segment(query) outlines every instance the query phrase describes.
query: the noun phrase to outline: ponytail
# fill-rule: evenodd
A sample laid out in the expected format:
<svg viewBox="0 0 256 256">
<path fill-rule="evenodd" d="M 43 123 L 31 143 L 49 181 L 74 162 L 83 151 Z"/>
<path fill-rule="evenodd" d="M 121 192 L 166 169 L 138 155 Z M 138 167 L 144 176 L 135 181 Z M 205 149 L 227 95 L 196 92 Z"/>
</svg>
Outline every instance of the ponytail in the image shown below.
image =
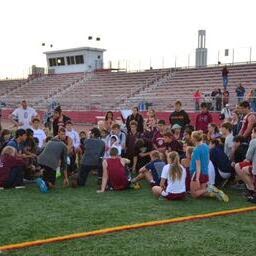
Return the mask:
<svg viewBox="0 0 256 256">
<path fill-rule="evenodd" d="M 170 165 L 169 172 L 170 177 L 174 182 L 177 178 L 177 180 L 181 180 L 182 174 L 182 169 L 180 165 L 180 159 L 178 153 L 175 151 L 174 151 L 168 154 L 168 161 Z"/>
</svg>

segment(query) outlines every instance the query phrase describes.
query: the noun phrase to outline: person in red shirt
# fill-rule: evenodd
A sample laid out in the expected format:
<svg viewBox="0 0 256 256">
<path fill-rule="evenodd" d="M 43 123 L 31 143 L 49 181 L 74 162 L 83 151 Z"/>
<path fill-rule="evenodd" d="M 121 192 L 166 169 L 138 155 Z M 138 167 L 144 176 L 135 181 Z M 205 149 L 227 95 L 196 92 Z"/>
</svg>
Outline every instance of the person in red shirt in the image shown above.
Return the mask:
<svg viewBox="0 0 256 256">
<path fill-rule="evenodd" d="M 24 160 L 22 158 L 18 158 L 16 155 L 17 152 L 15 148 L 10 146 L 6 146 L 2 151 L 0 158 L 0 187 L 9 188 L 10 188 L 23 185 L 23 168 L 22 168 L 25 164 Z"/>
<path fill-rule="evenodd" d="M 197 115 L 196 120 L 196 125 L 195 123 L 196 130 L 201 130 L 205 133 L 209 132 L 208 131 L 208 124 L 212 123 L 212 115 L 209 113 L 208 108 L 206 103 L 201 103 L 201 113 Z"/>
<path fill-rule="evenodd" d="M 164 134 L 166 131 L 166 125 L 164 120 L 159 120 L 157 127 L 157 130 L 154 135 L 152 140 L 154 149 L 159 151 L 163 153 L 165 152 L 165 147 Z"/>
<path fill-rule="evenodd" d="M 244 117 L 243 118 L 241 130 L 240 129 L 239 135 L 242 135 L 245 139 L 249 141 L 250 139 L 251 133 L 253 128 L 256 123 L 256 117 L 255 113 L 251 112 L 250 108 L 250 104 L 248 101 L 244 101 L 239 104 L 240 110 Z"/>
<path fill-rule="evenodd" d="M 200 90 L 198 90 L 194 93 L 193 98 L 195 102 L 195 110 L 198 111 L 199 109 L 200 103 L 202 99 L 202 92 L 201 94 Z"/>
<path fill-rule="evenodd" d="M 104 192 L 105 192 L 108 185 L 114 189 L 115 190 L 123 190 L 129 187 L 129 183 L 128 178 L 126 174 L 125 165 L 130 163 L 129 159 L 121 158 L 118 155 L 118 149 L 114 147 L 110 149 L 110 158 L 104 160 L 102 164 L 103 166 L 103 175 L 102 179 L 101 190 L 96 191 L 99 193 Z"/>
</svg>

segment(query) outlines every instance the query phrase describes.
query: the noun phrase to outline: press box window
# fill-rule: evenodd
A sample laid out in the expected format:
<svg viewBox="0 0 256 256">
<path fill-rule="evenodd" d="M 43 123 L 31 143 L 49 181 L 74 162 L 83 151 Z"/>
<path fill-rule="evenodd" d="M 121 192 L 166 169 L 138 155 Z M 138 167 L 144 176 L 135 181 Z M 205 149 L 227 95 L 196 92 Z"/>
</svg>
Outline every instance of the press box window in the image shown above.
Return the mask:
<svg viewBox="0 0 256 256">
<path fill-rule="evenodd" d="M 57 65 L 60 66 L 65 65 L 65 62 L 64 57 L 60 57 L 58 58 L 57 59 Z"/>
<path fill-rule="evenodd" d="M 75 60 L 74 56 L 68 56 L 67 58 L 66 56 L 67 63 L 68 65 L 72 65 L 75 64 Z"/>
<path fill-rule="evenodd" d="M 79 56 L 75 56 L 75 60 L 76 64 L 83 64 L 84 62 L 84 60 L 83 55 L 77 55 Z"/>
<path fill-rule="evenodd" d="M 56 59 L 54 58 L 49 58 L 49 65 L 52 66 L 57 66 L 56 63 Z"/>
</svg>

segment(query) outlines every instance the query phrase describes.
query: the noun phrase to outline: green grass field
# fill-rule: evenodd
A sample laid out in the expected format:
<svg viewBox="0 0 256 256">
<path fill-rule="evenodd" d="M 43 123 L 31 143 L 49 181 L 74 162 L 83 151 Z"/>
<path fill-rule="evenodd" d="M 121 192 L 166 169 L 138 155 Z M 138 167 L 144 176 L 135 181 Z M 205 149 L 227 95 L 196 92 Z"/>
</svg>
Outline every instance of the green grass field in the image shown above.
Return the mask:
<svg viewBox="0 0 256 256">
<path fill-rule="evenodd" d="M 239 192 L 229 190 L 230 202 L 225 204 L 214 199 L 208 199 L 194 200 L 189 198 L 185 201 L 170 202 L 158 200 L 153 197 L 147 184 L 143 184 L 142 190 L 129 190 L 121 192 L 109 192 L 102 194 L 96 194 L 96 177 L 90 177 L 87 187 L 75 189 L 59 187 L 47 194 L 41 194 L 35 186 L 31 185 L 23 190 L 10 190 L 0 191 L 0 245 L 9 244 L 46 238 L 116 226 L 170 218 L 180 216 L 185 216 L 222 210 L 253 206 L 252 204 L 246 202 Z M 256 212 L 246 213 L 246 214 L 213 218 L 209 219 L 142 229 L 74 240 L 2 253 L 2 255 L 34 255 L 47 256 L 58 255 L 62 256 L 71 255 L 164 255 L 168 254 L 175 255 L 255 255 L 256 245 L 255 241 L 256 233 Z"/>
</svg>

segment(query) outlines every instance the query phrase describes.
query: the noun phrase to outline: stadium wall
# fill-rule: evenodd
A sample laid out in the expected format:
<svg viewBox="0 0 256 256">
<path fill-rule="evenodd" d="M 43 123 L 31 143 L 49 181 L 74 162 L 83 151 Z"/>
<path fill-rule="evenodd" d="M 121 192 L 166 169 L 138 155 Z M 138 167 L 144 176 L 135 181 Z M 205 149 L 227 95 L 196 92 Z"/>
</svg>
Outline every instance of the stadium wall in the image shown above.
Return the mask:
<svg viewBox="0 0 256 256">
<path fill-rule="evenodd" d="M 99 120 L 104 117 L 106 113 L 105 112 L 95 111 L 63 111 L 64 114 L 68 116 L 76 123 L 85 123 L 96 124 L 98 119 Z M 165 120 L 168 125 L 169 123 L 169 116 L 171 112 L 157 112 L 157 118 Z M 14 110 L 11 109 L 3 109 L 2 112 L 2 119 L 7 119 L 9 114 Z M 212 112 L 213 119 L 213 123 L 219 124 L 220 122 L 219 117 L 219 113 Z M 195 123 L 196 115 L 199 113 L 194 112 L 190 112 L 189 115 L 191 120 L 191 124 L 194 125 Z M 114 112 L 114 116 L 115 118 L 121 116 L 121 112 Z M 39 111 L 41 118 L 43 117 L 43 111 Z M 146 119 L 146 116 L 147 112 L 142 112 L 142 114 Z"/>
</svg>

